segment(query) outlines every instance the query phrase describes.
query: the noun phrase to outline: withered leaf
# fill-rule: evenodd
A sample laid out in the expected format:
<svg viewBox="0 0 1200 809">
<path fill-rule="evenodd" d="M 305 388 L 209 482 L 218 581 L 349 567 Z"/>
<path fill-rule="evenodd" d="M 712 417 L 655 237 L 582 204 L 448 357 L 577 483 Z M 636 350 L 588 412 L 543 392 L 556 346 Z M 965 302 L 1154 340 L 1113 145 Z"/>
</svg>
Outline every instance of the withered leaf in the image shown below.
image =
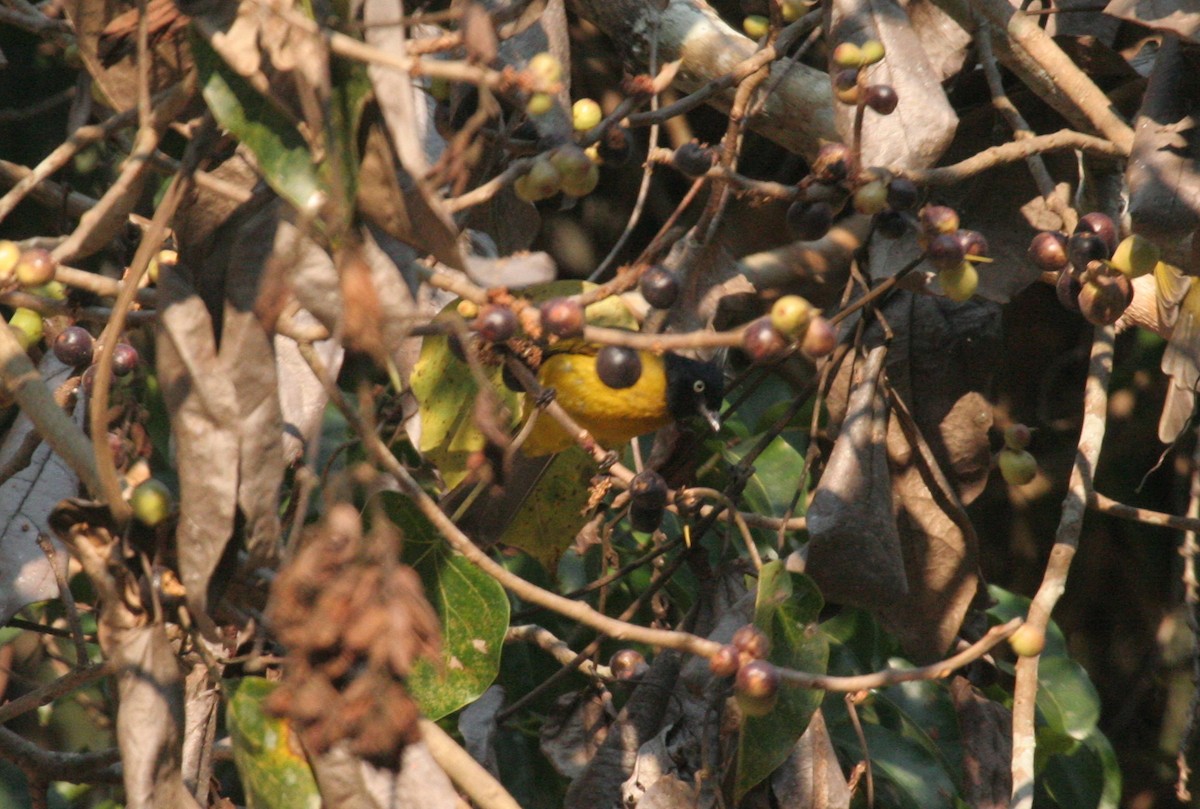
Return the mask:
<svg viewBox="0 0 1200 809">
<path fill-rule="evenodd" d="M 37 543 L 39 533 L 48 533 L 48 518 L 58 502 L 78 493 L 79 481 L 66 462 L 45 443 L 34 445 L 37 438 L 32 422 L 22 413 L 8 431 L 0 447 L 0 468 L 13 468 L 23 462 L 28 463 L 0 484 L 0 625 L 4 624 L 25 605 L 57 597 L 59 592 L 51 563 Z M 71 375 L 72 369 L 59 362 L 50 351 L 39 362 L 38 371 L 52 389 L 64 383 Z M 62 572 L 66 574 L 67 554 L 57 540 L 51 539 L 58 551 L 57 562 Z M 82 426 L 85 406 L 82 401 L 75 406 L 74 420 Z"/>
<path fill-rule="evenodd" d="M 579 777 L 605 740 L 613 718 L 601 694 L 590 688 L 581 692 L 564 694 L 557 699 L 539 734 L 539 748 L 554 768 L 562 775 L 569 778 Z"/>
<path fill-rule="evenodd" d="M 841 430 L 808 510 L 807 521 L 810 538 L 806 570 L 828 600 L 868 608 L 885 607 L 908 592 L 893 505 L 886 444 L 887 406 L 879 380 L 888 348 L 881 346 L 871 349 L 862 365 L 853 369 L 854 377 Z"/>
<path fill-rule="evenodd" d="M 1189 0 L 1111 0 L 1104 10 L 1104 14 L 1166 32 L 1170 32 L 1194 42 L 1200 42 L 1200 11 Z"/>
<path fill-rule="evenodd" d="M 851 794 L 847 781 L 841 770 L 822 712 L 818 710 L 813 715 L 808 727 L 794 747 L 790 756 L 770 778 L 770 787 L 775 796 L 775 805 L 795 807 L 825 807 L 829 809 L 849 809 Z"/>
<path fill-rule="evenodd" d="M 868 110 L 863 126 L 862 165 L 925 167 L 936 163 L 953 138 L 958 119 L 908 17 L 901 6 L 892 0 L 834 0 L 831 7 L 834 41 L 862 42 L 871 39 L 882 42 L 888 54 L 887 58 L 866 69 L 870 84 L 890 84 L 896 91 L 900 102 L 893 113 L 884 117 Z M 834 106 L 836 124 L 844 142 L 850 142 L 856 113 L 854 106 L 839 104 Z"/>
<path fill-rule="evenodd" d="M 1129 211 L 1135 230 L 1163 242 L 1165 248 L 1200 225 L 1200 131 L 1196 124 L 1200 109 L 1200 55 L 1194 47 L 1187 53 L 1176 37 L 1164 36 L 1136 121 L 1134 140 L 1126 171 L 1129 194 Z"/>
<path fill-rule="evenodd" d="M 955 676 L 950 684 L 950 692 L 958 718 L 963 752 L 963 797 L 973 809 L 1003 809 L 1008 806 L 1011 793 L 1012 720 L 1010 712 L 1001 705 L 984 697 L 965 677 Z"/>
</svg>

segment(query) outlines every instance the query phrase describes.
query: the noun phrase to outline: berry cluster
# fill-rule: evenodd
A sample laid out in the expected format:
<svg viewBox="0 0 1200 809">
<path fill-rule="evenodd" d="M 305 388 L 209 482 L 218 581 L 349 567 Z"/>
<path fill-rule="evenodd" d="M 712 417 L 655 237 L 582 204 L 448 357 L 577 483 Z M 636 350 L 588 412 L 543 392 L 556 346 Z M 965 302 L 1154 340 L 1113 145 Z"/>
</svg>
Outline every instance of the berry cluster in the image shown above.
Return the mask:
<svg viewBox="0 0 1200 809">
<path fill-rule="evenodd" d="M 967 301 L 974 294 L 978 286 L 979 279 L 976 263 L 988 260 L 989 247 L 986 238 L 977 231 L 961 229 L 958 213 L 946 206 L 928 205 L 921 209 L 918 216 L 918 241 L 925 251 L 926 260 L 937 270 L 939 286 L 945 296 L 957 302 Z"/>
<path fill-rule="evenodd" d="M 744 715 L 751 716 L 762 716 L 768 714 L 774 707 L 778 699 L 780 676 L 777 668 L 765 659 L 770 652 L 770 641 L 762 630 L 749 624 L 737 629 L 729 643 L 720 647 L 709 660 L 710 668 L 714 674 L 720 677 L 735 677 L 734 688 L 737 701 Z"/>
<path fill-rule="evenodd" d="M 752 361 L 762 363 L 778 360 L 787 355 L 795 345 L 809 358 L 817 358 L 829 354 L 837 344 L 837 335 L 834 326 L 804 298 L 796 295 L 786 295 L 777 299 L 768 315 L 752 321 L 743 332 L 742 348 Z"/>
<path fill-rule="evenodd" d="M 1028 253 L 1034 264 L 1044 271 L 1058 273 L 1057 296 L 1064 307 L 1081 313 L 1088 321 L 1098 325 L 1107 325 L 1117 321 L 1132 301 L 1133 293 L 1132 279 L 1153 271 L 1160 261 L 1159 249 L 1152 242 L 1136 234 L 1118 242 L 1117 230 L 1111 218 L 1104 214 L 1093 212 L 1082 217 L 1070 238 L 1054 230 L 1038 233 L 1032 241 Z"/>
</svg>

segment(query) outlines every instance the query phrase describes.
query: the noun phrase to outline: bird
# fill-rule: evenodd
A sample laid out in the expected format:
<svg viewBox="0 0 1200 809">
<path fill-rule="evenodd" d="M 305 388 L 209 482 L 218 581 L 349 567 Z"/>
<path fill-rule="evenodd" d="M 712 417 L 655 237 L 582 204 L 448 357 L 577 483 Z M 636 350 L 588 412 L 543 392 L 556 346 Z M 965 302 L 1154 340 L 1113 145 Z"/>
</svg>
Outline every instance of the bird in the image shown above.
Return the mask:
<svg viewBox="0 0 1200 809">
<path fill-rule="evenodd" d="M 1200 383 L 1200 287 L 1195 278 L 1164 262 L 1159 262 L 1154 271 L 1158 317 L 1163 325 L 1171 329 L 1161 363 L 1161 370 L 1170 378 L 1158 429 L 1160 440 L 1169 445 L 1175 441 L 1193 416 L 1197 390 Z"/>
<path fill-rule="evenodd" d="M 555 390 L 555 399 L 572 418 L 606 448 L 618 447 L 636 437 L 653 432 L 673 422 L 700 416 L 715 432 L 720 430 L 719 412 L 723 396 L 723 374 L 716 362 L 697 360 L 674 353 L 659 355 L 645 351 L 617 349 L 638 358 L 633 364 L 641 367 L 636 380 L 624 387 L 614 387 L 603 380 L 601 372 L 605 359 L 599 347 L 571 343 L 569 350 L 551 351 L 543 360 L 537 372 L 539 385 Z M 527 457 L 540 457 L 565 450 L 577 443 L 553 418 L 541 414 L 520 449 Z M 526 403 L 527 420 L 537 407 L 534 397 L 528 396 Z"/>
</svg>

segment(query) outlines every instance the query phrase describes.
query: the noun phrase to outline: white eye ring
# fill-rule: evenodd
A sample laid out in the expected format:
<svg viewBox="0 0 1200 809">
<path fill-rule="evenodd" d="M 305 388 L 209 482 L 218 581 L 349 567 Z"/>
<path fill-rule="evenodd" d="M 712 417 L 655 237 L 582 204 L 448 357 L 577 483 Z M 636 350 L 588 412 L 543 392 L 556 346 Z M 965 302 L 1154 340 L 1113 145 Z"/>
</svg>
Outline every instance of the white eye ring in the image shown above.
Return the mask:
<svg viewBox="0 0 1200 809">
<path fill-rule="evenodd" d="M 706 386 L 704 380 L 695 380 L 693 384 L 693 391 L 697 393 L 702 393 L 706 390 Z"/>
</svg>

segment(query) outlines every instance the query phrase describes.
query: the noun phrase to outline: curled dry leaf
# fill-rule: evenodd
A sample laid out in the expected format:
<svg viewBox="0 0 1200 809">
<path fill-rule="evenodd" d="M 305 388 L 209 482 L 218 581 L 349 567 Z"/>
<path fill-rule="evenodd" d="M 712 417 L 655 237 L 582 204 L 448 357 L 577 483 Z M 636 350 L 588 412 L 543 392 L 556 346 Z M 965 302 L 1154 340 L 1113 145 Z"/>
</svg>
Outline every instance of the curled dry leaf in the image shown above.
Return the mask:
<svg viewBox="0 0 1200 809">
<path fill-rule="evenodd" d="M 879 378 L 888 349 L 882 346 L 872 349 L 862 363 L 853 369 L 855 380 L 850 389 L 845 416 L 828 463 L 813 496 L 807 515 L 809 542 L 806 572 L 815 580 L 823 595 L 830 601 L 870 608 L 886 607 L 908 592 L 892 499 L 891 475 L 888 465 L 886 441 L 888 409 Z"/>
<path fill-rule="evenodd" d="M 0 626 L 28 604 L 54 598 L 59 594 L 55 573 L 48 558 L 36 542 L 40 533 L 49 533 L 48 518 L 59 500 L 76 495 L 80 481 L 62 458 L 52 452 L 48 444 L 40 443 L 31 421 L 23 414 L 18 416 L 0 444 L 0 467 L 10 474 L 0 484 Z M 71 376 L 72 370 L 48 352 L 39 363 L 38 370 L 49 387 L 56 388 Z M 52 539 L 60 552 L 56 561 L 65 575 L 67 560 L 65 550 Z M 82 426 L 85 406 L 81 401 L 75 406 L 73 419 Z"/>
<path fill-rule="evenodd" d="M 403 747 L 419 739 L 418 710 L 404 683 L 417 658 L 438 656 L 440 643 L 438 617 L 426 600 L 419 576 L 411 568 L 394 562 L 400 537 L 381 514 L 376 517 L 371 535 L 364 535 L 358 511 L 347 503 L 331 507 L 324 520 L 306 539 L 302 548 L 273 584 L 267 617 L 274 635 L 287 650 L 282 685 L 268 697 L 268 709 L 295 722 L 306 747 L 318 756 L 343 741 L 352 753 L 382 767 L 398 767 Z"/>
</svg>

